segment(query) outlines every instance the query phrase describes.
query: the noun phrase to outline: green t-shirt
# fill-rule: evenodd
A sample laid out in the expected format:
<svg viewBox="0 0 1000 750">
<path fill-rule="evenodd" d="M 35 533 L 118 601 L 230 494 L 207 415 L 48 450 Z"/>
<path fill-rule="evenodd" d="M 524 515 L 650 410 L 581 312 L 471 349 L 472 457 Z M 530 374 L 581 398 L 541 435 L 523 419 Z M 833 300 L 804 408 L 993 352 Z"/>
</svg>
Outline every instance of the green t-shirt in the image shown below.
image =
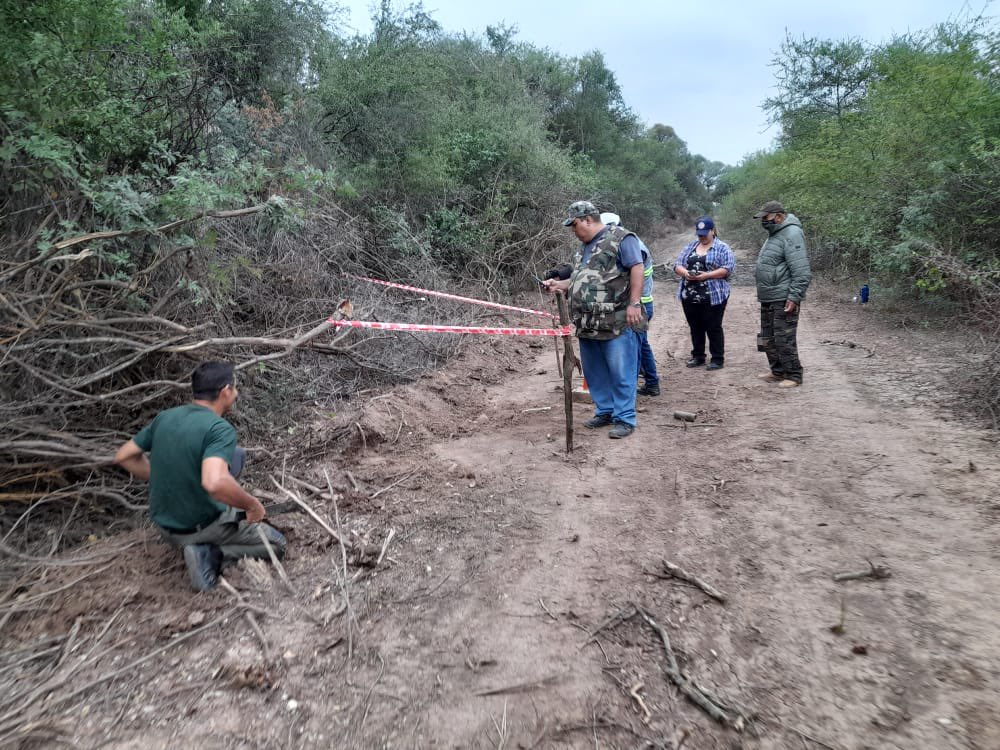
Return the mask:
<svg viewBox="0 0 1000 750">
<path fill-rule="evenodd" d="M 132 439 L 149 457 L 151 466 L 150 489 L 150 514 L 154 523 L 172 529 L 185 529 L 213 522 L 227 506 L 212 499 L 202 486 L 201 473 L 203 459 L 218 456 L 230 464 L 236 444 L 236 432 L 233 426 L 208 408 L 194 404 L 189 404 L 163 411 Z"/>
</svg>

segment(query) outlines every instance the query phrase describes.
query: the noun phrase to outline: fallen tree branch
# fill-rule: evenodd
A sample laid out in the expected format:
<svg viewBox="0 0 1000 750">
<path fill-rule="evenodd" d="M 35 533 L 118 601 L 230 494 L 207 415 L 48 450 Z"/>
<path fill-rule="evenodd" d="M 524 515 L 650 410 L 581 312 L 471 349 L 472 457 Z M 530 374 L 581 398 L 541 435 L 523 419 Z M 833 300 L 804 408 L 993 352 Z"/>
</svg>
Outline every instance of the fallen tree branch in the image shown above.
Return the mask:
<svg viewBox="0 0 1000 750">
<path fill-rule="evenodd" d="M 662 564 L 666 572 L 671 576 L 695 585 L 707 594 L 722 603 L 726 603 L 726 596 L 706 582 L 677 565 L 666 560 L 662 560 Z"/>
<path fill-rule="evenodd" d="M 646 610 L 634 605 L 634 609 L 659 636 L 664 648 L 668 662 L 665 671 L 673 684 L 690 700 L 717 721 L 738 731 L 742 731 L 745 722 L 742 712 L 737 711 L 734 719 L 720 706 L 720 702 L 682 674 L 678 666 L 667 632 Z"/>
<path fill-rule="evenodd" d="M 745 723 L 745 714 L 741 711 L 728 706 L 682 673 L 667 632 L 652 616 L 648 611 L 636 604 L 628 604 L 595 628 L 585 645 L 591 641 L 598 632 L 612 624 L 628 620 L 638 614 L 659 637 L 664 649 L 667 662 L 663 669 L 670 681 L 677 687 L 679 691 L 716 721 L 737 731 L 742 731 Z"/>
</svg>

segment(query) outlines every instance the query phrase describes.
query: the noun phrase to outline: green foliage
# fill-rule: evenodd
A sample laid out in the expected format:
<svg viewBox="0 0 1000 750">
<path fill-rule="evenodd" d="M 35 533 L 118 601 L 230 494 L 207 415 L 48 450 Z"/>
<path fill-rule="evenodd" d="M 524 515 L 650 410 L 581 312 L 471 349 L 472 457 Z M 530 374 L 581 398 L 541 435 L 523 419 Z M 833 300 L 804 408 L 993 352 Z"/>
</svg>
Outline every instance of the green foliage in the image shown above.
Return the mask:
<svg viewBox="0 0 1000 750">
<path fill-rule="evenodd" d="M 375 194 L 385 204 L 406 205 L 413 219 L 436 216 L 440 210 L 457 211 L 466 221 L 496 224 L 489 216 L 511 214 L 526 206 L 549 206 L 557 212 L 570 197 L 590 196 L 609 207 L 618 207 L 631 225 L 641 229 L 664 216 L 703 211 L 710 201 L 700 172 L 706 160 L 690 156 L 680 139 L 642 131 L 599 51 L 572 60 L 516 41 L 511 27 L 488 28 L 485 41 L 465 36 L 446 36 L 418 4 L 396 14 L 385 2 L 376 13 L 373 35 L 335 43 L 317 66 L 318 93 L 324 107 L 327 133 L 344 162 L 351 165 L 350 181 L 363 193 Z M 493 244 L 510 240 L 509 232 L 492 237 Z M 431 235 L 443 242 L 439 225 Z"/>
<path fill-rule="evenodd" d="M 1000 90 L 997 33 L 980 20 L 941 25 L 927 32 L 898 37 L 881 46 L 868 46 L 856 41 L 787 40 L 776 63 L 780 93 L 764 104 L 783 129 L 777 152 L 753 156 L 723 179 L 716 192 L 725 196 L 723 214 L 728 220 L 746 222 L 752 208 L 767 199 L 779 198 L 803 219 L 815 246 L 831 251 L 820 259 L 863 274 L 878 273 L 886 283 L 914 284 L 925 293 L 947 293 L 951 286 L 946 275 L 931 259 L 944 253 L 985 269 L 997 263 L 1000 234 L 1000 203 L 997 172 L 1000 137 Z"/>
<path fill-rule="evenodd" d="M 266 216 L 261 228 L 275 232 L 301 232 L 311 209 L 334 197 L 365 213 L 401 258 L 413 254 L 458 272 L 517 273 L 519 259 L 504 249 L 559 228 L 555 218 L 573 198 L 592 197 L 640 230 L 665 217 L 703 212 L 722 168 L 692 154 L 667 125 L 645 130 L 628 107 L 618 82 L 598 50 L 572 59 L 518 41 L 513 26 L 488 27 L 483 38 L 445 33 L 419 3 L 398 11 L 386 0 L 376 8 L 373 33 L 363 37 L 338 37 L 322 0 L 41 0 L 31 3 L 0 0 L 0 21 L 8 32 L 0 56 L 0 198 L 7 210 L 59 201 L 83 201 L 86 209 L 38 234 L 39 247 L 90 229 L 142 230 L 209 210 L 256 203 L 278 192 L 291 198 L 286 206 Z M 126 268 L 145 249 L 124 239 L 104 249 L 112 268 Z M 208 299 L 220 285 L 201 278 L 195 299 Z M 384 225 L 388 214 L 398 219 L 390 232 Z"/>
</svg>

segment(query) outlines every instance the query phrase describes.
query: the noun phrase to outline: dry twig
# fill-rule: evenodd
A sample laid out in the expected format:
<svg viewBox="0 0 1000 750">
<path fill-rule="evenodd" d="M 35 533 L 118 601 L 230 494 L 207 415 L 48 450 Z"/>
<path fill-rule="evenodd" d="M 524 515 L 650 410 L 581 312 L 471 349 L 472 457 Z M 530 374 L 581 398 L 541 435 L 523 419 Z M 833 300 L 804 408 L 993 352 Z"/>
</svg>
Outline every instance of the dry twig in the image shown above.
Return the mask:
<svg viewBox="0 0 1000 750">
<path fill-rule="evenodd" d="M 236 599 L 237 603 L 243 608 L 243 615 L 260 641 L 265 661 L 270 662 L 271 660 L 269 643 L 250 609 L 250 606 L 243 597 L 221 574 L 217 580 L 220 586 Z"/>
<path fill-rule="evenodd" d="M 389 485 L 377 491 L 371 495 L 371 499 L 375 499 L 380 495 L 398 486 L 410 478 L 417 473 L 416 470 L 407 473 L 401 478 Z"/>
<path fill-rule="evenodd" d="M 289 593 L 294 595 L 296 591 L 291 582 L 281 562 L 278 558 L 263 529 L 260 524 L 256 524 L 257 533 L 263 544 L 274 567 L 278 572 L 279 576 Z"/>
<path fill-rule="evenodd" d="M 381 563 L 386 553 L 388 548 L 396 533 L 394 528 L 390 528 L 389 532 L 386 537 L 383 543 L 378 557 L 375 564 L 375 568 Z"/>
<path fill-rule="evenodd" d="M 722 603 L 725 603 L 726 599 L 725 595 L 706 582 L 677 565 L 666 560 L 662 560 L 663 567 L 670 576 L 686 581 L 696 586 L 710 596 Z"/>
<path fill-rule="evenodd" d="M 321 518 L 314 510 L 303 501 L 297 495 L 281 485 L 272 475 L 270 478 L 273 484 L 293 501 L 303 508 L 303 510 L 333 538 L 342 546 L 348 548 L 353 548 L 353 544 L 349 540 L 345 540 L 338 532 L 331 528 L 328 523 Z"/>
<path fill-rule="evenodd" d="M 737 711 L 735 718 L 730 716 L 721 706 L 721 702 L 709 694 L 681 673 L 666 630 L 656 622 L 648 612 L 637 606 L 633 607 L 646 622 L 659 636 L 667 656 L 668 665 L 665 669 L 668 677 L 683 694 L 718 722 L 731 727 L 738 731 L 742 731 L 744 724 L 744 719 L 742 713 Z"/>
<path fill-rule="evenodd" d="M 879 566 L 874 565 L 870 560 L 866 560 L 869 565 L 869 569 L 861 571 L 836 573 L 832 577 L 832 581 L 839 582 L 869 578 L 879 580 L 891 577 L 891 572 L 888 567 L 879 565 Z"/>
<path fill-rule="evenodd" d="M 644 688 L 643 683 L 638 683 L 631 687 L 628 694 L 634 699 L 643 713 L 642 720 L 643 724 L 648 725 L 652 717 L 651 713 L 639 692 Z"/>
<path fill-rule="evenodd" d="M 350 579 L 348 574 L 346 550 L 343 544 L 340 545 L 342 562 L 343 588 L 344 603 L 347 615 L 348 631 L 348 661 L 353 655 L 353 631 L 356 621 L 351 603 L 349 589 Z M 334 498 L 335 521 L 340 540 L 344 538 L 340 522 L 339 510 L 332 486 L 332 482 L 326 469 L 324 467 L 324 473 L 330 493 Z"/>
<path fill-rule="evenodd" d="M 561 679 L 563 675 L 562 674 L 553 675 L 529 682 L 520 683 L 513 685 L 489 689 L 475 692 L 473 695 L 482 697 L 483 696 L 528 692 L 553 683 Z"/>
</svg>

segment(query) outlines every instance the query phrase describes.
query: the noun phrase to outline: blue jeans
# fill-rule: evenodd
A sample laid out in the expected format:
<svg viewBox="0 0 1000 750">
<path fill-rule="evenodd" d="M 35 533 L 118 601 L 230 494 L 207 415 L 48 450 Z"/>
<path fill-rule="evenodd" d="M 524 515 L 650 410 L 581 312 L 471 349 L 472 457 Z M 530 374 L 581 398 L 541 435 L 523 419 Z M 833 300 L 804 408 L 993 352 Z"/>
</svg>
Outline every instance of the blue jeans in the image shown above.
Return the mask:
<svg viewBox="0 0 1000 750">
<path fill-rule="evenodd" d="M 583 370 L 595 407 L 595 416 L 610 414 L 614 422 L 620 422 L 634 427 L 636 423 L 635 401 L 638 372 L 638 362 L 639 338 L 631 328 L 626 328 L 622 334 L 613 339 L 602 341 L 581 338 L 579 342 Z"/>
<path fill-rule="evenodd" d="M 639 372 L 643 377 L 645 386 L 658 386 L 659 382 L 654 355 L 648 341 L 647 332 L 635 332 L 638 339 L 639 353 Z M 651 321 L 653 317 L 653 302 L 644 303 L 647 320 Z"/>
</svg>

